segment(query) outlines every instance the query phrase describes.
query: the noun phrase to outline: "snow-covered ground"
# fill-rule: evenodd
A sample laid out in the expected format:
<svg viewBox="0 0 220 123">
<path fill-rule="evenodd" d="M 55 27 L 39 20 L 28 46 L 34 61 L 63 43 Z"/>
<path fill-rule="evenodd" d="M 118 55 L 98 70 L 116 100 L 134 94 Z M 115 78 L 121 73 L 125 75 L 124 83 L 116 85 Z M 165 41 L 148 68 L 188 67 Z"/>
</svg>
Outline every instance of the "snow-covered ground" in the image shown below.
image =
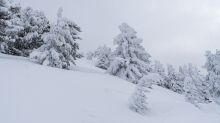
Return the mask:
<svg viewBox="0 0 220 123">
<path fill-rule="evenodd" d="M 0 123 L 220 123 L 220 106 L 214 103 L 200 105 L 201 109 L 196 108 L 195 106 L 184 101 L 184 96 L 154 85 L 151 93 L 147 93 L 147 99 L 149 110 L 147 116 L 143 116 L 130 110 L 128 106 L 128 99 L 135 89 L 135 85 L 114 76 L 104 74 L 104 70 L 98 68 L 94 66 L 95 62 L 82 59 L 76 61 L 77 66 L 71 66 L 70 70 L 64 70 L 40 65 L 30 61 L 26 58 L 19 57 L 0 54 Z"/>
</svg>

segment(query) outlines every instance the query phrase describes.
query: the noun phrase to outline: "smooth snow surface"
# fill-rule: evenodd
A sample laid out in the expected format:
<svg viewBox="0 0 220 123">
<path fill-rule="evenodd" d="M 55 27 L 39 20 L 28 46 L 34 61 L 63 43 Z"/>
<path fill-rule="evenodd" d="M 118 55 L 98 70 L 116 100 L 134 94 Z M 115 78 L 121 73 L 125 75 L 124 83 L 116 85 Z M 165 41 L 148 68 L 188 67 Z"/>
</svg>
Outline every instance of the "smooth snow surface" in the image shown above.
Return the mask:
<svg viewBox="0 0 220 123">
<path fill-rule="evenodd" d="M 76 61 L 77 66 L 71 66 L 71 70 L 64 70 L 41 65 L 30 61 L 26 58 L 19 57 L 0 54 L 0 123 L 220 123 L 220 106 L 214 103 L 200 105 L 202 109 L 199 109 L 190 103 L 185 102 L 184 96 L 163 88 L 157 86 L 153 86 L 153 89 L 150 89 L 151 93 L 147 93 L 147 101 L 149 110 L 146 116 L 143 116 L 130 110 L 128 104 L 128 99 L 135 89 L 135 85 L 117 77 L 105 74 L 103 70 L 94 66 L 95 62 L 82 59 Z"/>
</svg>

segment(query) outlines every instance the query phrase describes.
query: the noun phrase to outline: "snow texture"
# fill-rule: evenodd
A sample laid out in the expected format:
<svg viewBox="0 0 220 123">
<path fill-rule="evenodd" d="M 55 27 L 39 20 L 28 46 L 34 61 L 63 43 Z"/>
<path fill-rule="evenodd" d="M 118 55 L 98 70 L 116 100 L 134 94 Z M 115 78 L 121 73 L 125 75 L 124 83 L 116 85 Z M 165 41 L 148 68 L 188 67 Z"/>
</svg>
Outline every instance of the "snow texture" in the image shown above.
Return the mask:
<svg viewBox="0 0 220 123">
<path fill-rule="evenodd" d="M 219 123 L 220 119 L 220 106 L 213 102 L 206 104 L 200 104 L 200 109 L 199 109 L 190 103 L 185 102 L 184 96 L 173 92 L 167 89 L 154 85 L 152 85 L 151 93 L 147 93 L 147 106 L 148 110 L 145 116 L 140 115 L 130 110 L 129 107 L 128 99 L 134 90 L 136 84 L 129 83 L 122 79 L 104 74 L 105 71 L 96 67 L 95 66 L 96 61 L 89 61 L 84 59 L 80 59 L 76 61 L 77 66 L 70 66 L 70 70 L 57 69 L 40 65 L 37 63 L 29 62 L 28 58 L 0 54 L 0 95 L 1 99 L 0 104 L 0 122 L 3 123 L 136 123 L 134 122 L 143 123 Z"/>
</svg>

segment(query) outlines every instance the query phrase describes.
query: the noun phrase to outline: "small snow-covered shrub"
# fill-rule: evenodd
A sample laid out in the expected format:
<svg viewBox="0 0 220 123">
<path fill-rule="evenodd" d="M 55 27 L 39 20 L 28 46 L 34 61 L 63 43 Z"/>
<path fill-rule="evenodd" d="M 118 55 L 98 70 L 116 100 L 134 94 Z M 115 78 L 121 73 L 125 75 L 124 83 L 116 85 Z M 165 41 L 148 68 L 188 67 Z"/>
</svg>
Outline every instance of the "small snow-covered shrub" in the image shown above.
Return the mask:
<svg viewBox="0 0 220 123">
<path fill-rule="evenodd" d="M 103 46 L 98 47 L 98 49 L 94 51 L 93 56 L 93 57 L 97 57 L 98 61 L 97 60 L 96 67 L 97 67 L 107 70 L 108 67 L 109 69 L 110 63 L 113 59 L 112 55 L 111 57 L 111 53 L 112 53 L 110 48 L 106 47 L 106 45 L 105 45 Z"/>
<path fill-rule="evenodd" d="M 88 50 L 86 59 L 88 60 L 92 60 L 93 54 L 90 50 L 89 52 Z"/>
<path fill-rule="evenodd" d="M 108 67 L 109 69 L 110 63 L 113 59 L 111 48 L 110 48 L 105 45 L 104 46 L 100 46 L 94 51 L 93 52 L 89 51 L 87 54 L 87 60 L 92 60 L 92 58 L 97 58 L 98 60 L 96 64 L 96 67 L 98 67 L 106 70 Z"/>
</svg>

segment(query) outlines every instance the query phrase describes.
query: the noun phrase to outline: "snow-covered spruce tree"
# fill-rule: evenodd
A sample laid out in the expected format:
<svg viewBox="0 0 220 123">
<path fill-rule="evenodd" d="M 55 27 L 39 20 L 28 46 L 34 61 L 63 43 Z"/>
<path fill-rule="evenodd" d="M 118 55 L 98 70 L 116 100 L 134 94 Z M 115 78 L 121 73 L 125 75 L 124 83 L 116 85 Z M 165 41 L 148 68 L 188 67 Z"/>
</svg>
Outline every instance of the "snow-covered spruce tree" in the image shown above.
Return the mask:
<svg viewBox="0 0 220 123">
<path fill-rule="evenodd" d="M 149 73 L 151 74 L 146 75 L 140 79 L 137 85 L 136 86 L 135 90 L 131 96 L 130 95 L 129 101 L 129 105 L 130 109 L 134 111 L 140 113 L 138 114 L 145 115 L 147 111 L 147 109 L 148 109 L 146 105 L 147 105 L 146 98 L 147 100 L 145 93 L 147 92 L 151 92 L 146 89 L 149 88 L 150 88 L 152 84 L 152 83 L 156 83 L 156 82 L 160 81 L 160 77 L 159 74 L 153 73 Z"/>
<path fill-rule="evenodd" d="M 179 70 L 179 72 L 181 80 L 184 81 L 185 77 L 189 77 L 189 72 L 187 66 L 188 65 L 184 65 L 182 68 L 180 65 Z M 184 85 L 184 82 L 183 83 Z"/>
<path fill-rule="evenodd" d="M 220 51 L 218 50 L 217 49 L 215 54 L 210 53 L 212 52 L 210 51 L 206 51 L 206 55 L 205 53 L 206 58 L 206 62 L 204 66 L 202 67 L 205 68 L 207 70 L 208 74 L 206 76 L 206 81 L 209 85 L 210 83 L 209 90 L 209 91 L 215 102 L 219 104 L 220 106 Z"/>
<path fill-rule="evenodd" d="M 168 77 L 167 81 L 168 85 L 168 89 L 172 90 L 171 89 L 172 85 L 171 81 L 175 78 L 173 78 L 174 76 L 175 70 L 172 65 L 168 64 L 167 65 L 167 79 Z"/>
<path fill-rule="evenodd" d="M 185 94 L 185 98 L 186 102 L 189 102 L 193 104 L 197 107 L 198 107 L 198 93 L 197 88 L 196 88 L 194 83 L 193 82 L 192 78 L 190 76 L 186 76 L 184 80 L 184 86 Z"/>
<path fill-rule="evenodd" d="M 98 61 L 97 60 L 96 67 L 97 67 L 107 70 L 108 67 L 109 69 L 110 63 L 113 59 L 111 53 L 112 53 L 111 48 L 110 48 L 105 45 L 103 46 L 101 46 L 97 48 L 98 49 L 94 51 L 93 56 L 93 57 L 97 57 Z"/>
<path fill-rule="evenodd" d="M 78 45 L 75 41 L 77 39 L 81 39 L 81 38 L 77 36 L 78 32 L 81 32 L 81 29 L 72 21 L 66 18 L 62 17 L 62 8 L 60 8 L 58 12 L 58 17 L 57 24 L 51 24 L 50 28 L 50 32 L 43 34 L 42 37 L 44 44 L 40 47 L 32 52 L 30 55 L 30 60 L 36 60 L 41 64 L 53 67 L 61 68 L 66 69 L 70 66 L 70 62 L 74 63 L 75 65 L 74 59 L 75 61 L 77 52 L 78 48 L 79 50 Z"/>
<path fill-rule="evenodd" d="M 180 70 L 181 71 L 183 76 L 184 76 L 184 89 L 185 101 L 188 102 L 192 103 L 193 104 L 197 107 L 198 107 L 198 91 L 191 77 L 190 76 L 189 72 L 186 65 L 184 65 L 182 71 Z"/>
<path fill-rule="evenodd" d="M 187 76 L 185 77 L 189 76 L 189 72 L 186 65 L 184 65 L 182 71 L 182 75 Z M 180 71 L 180 70 L 179 69 L 179 71 Z"/>
<path fill-rule="evenodd" d="M 49 22 L 42 11 L 33 10 L 31 7 L 26 7 L 28 8 L 22 9 L 21 13 L 21 17 L 20 17 L 23 24 L 24 30 L 23 30 L 18 34 L 19 38 L 15 41 L 14 48 L 15 48 L 23 53 L 23 56 L 29 56 L 30 52 L 34 49 L 36 49 L 40 47 L 43 43 L 43 41 L 41 38 L 41 37 L 44 33 L 49 32 Z"/>
<path fill-rule="evenodd" d="M 205 78 L 201 75 L 200 75 L 196 66 L 195 65 L 193 66 L 190 62 L 188 65 L 189 76 L 191 77 L 194 84 L 197 90 L 197 99 L 199 100 L 196 100 L 200 103 L 209 103 L 212 102 L 208 99 L 210 98 L 208 87 L 205 82 Z"/>
<path fill-rule="evenodd" d="M 86 59 L 88 60 L 92 60 L 93 56 L 93 52 L 89 51 L 88 50 Z"/>
<path fill-rule="evenodd" d="M 180 66 L 179 69 L 179 73 L 183 75 L 184 75 L 182 66 Z"/>
<path fill-rule="evenodd" d="M 155 64 L 153 65 L 154 67 L 154 72 L 159 74 L 161 78 L 161 82 L 160 80 L 159 83 L 156 84 L 163 87 L 167 87 L 168 83 L 167 85 L 166 79 L 167 81 L 167 76 L 165 74 L 165 69 L 163 68 L 163 64 L 160 63 L 160 61 L 155 60 Z"/>
<path fill-rule="evenodd" d="M 21 30 L 23 30 L 22 23 L 20 19 L 20 14 L 21 8 L 19 4 L 12 4 L 14 3 L 10 0 L 0 0 L 0 36 L 0 52 L 8 54 L 17 55 L 21 55 L 22 53 L 16 49 L 14 47 L 14 43 L 17 38 L 18 40 L 18 35 Z"/>
<path fill-rule="evenodd" d="M 180 94 L 182 94 L 184 92 L 183 88 L 184 84 L 183 79 L 184 79 L 182 75 L 181 74 L 176 72 L 172 65 L 167 64 L 167 68 L 168 72 L 167 82 L 169 86 L 169 89 Z"/>
<path fill-rule="evenodd" d="M 6 36 L 5 28 L 8 26 L 9 26 L 9 24 L 7 20 L 9 20 L 10 16 L 9 18 L 10 3 L 8 0 L 0 0 L 0 50 L 1 52 L 5 52 L 5 47 L 7 47 Z"/>
<path fill-rule="evenodd" d="M 106 73 L 117 76 L 126 80 L 133 83 L 138 83 L 138 80 L 145 75 L 146 75 L 150 72 L 152 68 L 151 67 L 149 58 L 151 57 L 140 44 L 140 43 L 144 41 L 140 38 L 137 38 L 136 34 L 137 34 L 135 30 L 127 24 L 125 23 L 121 23 L 123 24 L 119 26 L 119 28 L 121 32 L 122 33 L 116 36 L 118 37 L 114 38 L 114 44 L 118 45 L 115 51 L 114 52 L 115 59 L 113 62 L 112 61 L 110 66 L 107 70 Z"/>
</svg>

